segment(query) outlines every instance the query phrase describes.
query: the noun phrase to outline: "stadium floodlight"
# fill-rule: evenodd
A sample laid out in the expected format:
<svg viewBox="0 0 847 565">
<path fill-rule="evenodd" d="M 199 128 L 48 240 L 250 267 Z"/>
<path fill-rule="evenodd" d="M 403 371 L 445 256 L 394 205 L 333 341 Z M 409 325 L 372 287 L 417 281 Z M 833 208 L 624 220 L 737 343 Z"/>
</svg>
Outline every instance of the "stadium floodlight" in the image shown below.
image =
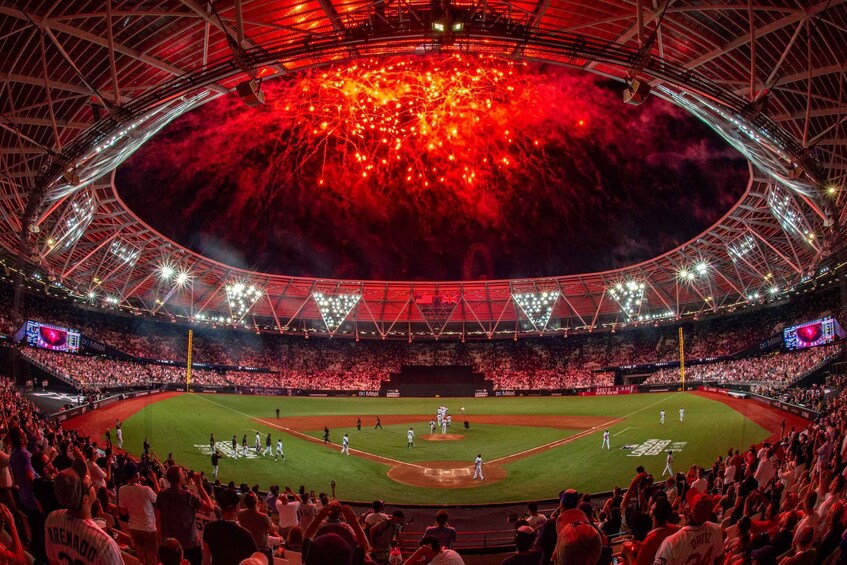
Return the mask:
<svg viewBox="0 0 847 565">
<path fill-rule="evenodd" d="M 175 269 L 171 266 L 167 264 L 160 265 L 160 277 L 165 280 L 169 280 L 175 273 Z"/>
<path fill-rule="evenodd" d="M 696 271 L 699 275 L 703 275 L 707 272 L 709 267 L 708 263 L 704 262 L 701 262 L 696 265 L 695 269 Z"/>
<path fill-rule="evenodd" d="M 626 281 L 617 283 L 607 288 L 607 293 L 618 303 L 621 308 L 623 313 L 630 319 L 636 320 L 647 303 L 645 295 L 645 283 L 634 279 L 631 279 Z"/>
<path fill-rule="evenodd" d="M 558 290 L 549 291 L 513 293 L 512 297 L 530 321 L 538 331 L 544 331 L 552 315 L 554 306 L 560 294 Z"/>
<path fill-rule="evenodd" d="M 184 286 L 188 282 L 190 278 L 190 274 L 186 271 L 180 271 L 176 278 L 176 284 L 180 286 Z"/>
<path fill-rule="evenodd" d="M 316 291 L 313 294 L 313 298 L 318 306 L 320 312 L 329 333 L 332 334 L 339 328 L 355 305 L 359 302 L 361 295 L 356 293 L 344 294 L 327 294 Z"/>
<path fill-rule="evenodd" d="M 227 322 L 238 321 L 242 319 L 263 294 L 263 291 L 259 289 L 254 285 L 249 285 L 244 282 L 238 282 L 225 285 L 225 291 L 230 310 L 231 317 L 227 318 Z"/>
</svg>

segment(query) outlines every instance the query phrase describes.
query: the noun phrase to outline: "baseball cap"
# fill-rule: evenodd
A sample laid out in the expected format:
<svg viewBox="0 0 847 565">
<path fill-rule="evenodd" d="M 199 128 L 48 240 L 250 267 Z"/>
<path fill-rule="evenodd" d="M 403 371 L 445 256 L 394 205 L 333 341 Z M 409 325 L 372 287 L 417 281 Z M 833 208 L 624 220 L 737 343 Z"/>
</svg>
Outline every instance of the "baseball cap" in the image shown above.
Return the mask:
<svg viewBox="0 0 847 565">
<path fill-rule="evenodd" d="M 599 532 L 584 519 L 565 523 L 559 531 L 556 547 L 556 565 L 595 565 L 600 557 L 602 549 L 601 544 L 601 538 Z M 584 515 L 581 511 L 576 511 Z"/>
<path fill-rule="evenodd" d="M 579 502 L 579 493 L 574 489 L 566 489 L 561 495 L 560 501 L 563 507 L 570 509 L 576 508 Z"/>
<path fill-rule="evenodd" d="M 222 509 L 226 509 L 236 507 L 239 503 L 240 500 L 238 494 L 234 489 L 224 487 L 216 498 L 217 503 Z"/>
<path fill-rule="evenodd" d="M 711 519 L 714 507 L 712 497 L 706 494 L 699 494 L 693 498 L 691 505 L 691 517 L 693 522 L 700 524 L 707 522 Z"/>
<path fill-rule="evenodd" d="M 137 475 L 139 471 L 139 467 L 134 461 L 128 460 L 124 466 L 124 473 L 126 478 L 131 479 Z"/>
<path fill-rule="evenodd" d="M 76 458 L 71 467 L 61 471 L 54 480 L 54 492 L 57 500 L 61 507 L 73 510 L 80 508 L 84 494 L 83 489 L 84 480 L 88 474 L 86 463 L 80 458 Z"/>
<path fill-rule="evenodd" d="M 238 565 L 269 565 L 269 562 L 267 556 L 260 552 L 254 552 L 251 556 L 241 561 Z"/>
<path fill-rule="evenodd" d="M 308 541 L 304 548 L 303 561 L 304 565 L 325 565 L 330 563 L 340 565 L 348 565 L 352 563 L 353 555 L 353 550 L 349 544 L 337 534 L 333 533 L 322 534 Z"/>
</svg>

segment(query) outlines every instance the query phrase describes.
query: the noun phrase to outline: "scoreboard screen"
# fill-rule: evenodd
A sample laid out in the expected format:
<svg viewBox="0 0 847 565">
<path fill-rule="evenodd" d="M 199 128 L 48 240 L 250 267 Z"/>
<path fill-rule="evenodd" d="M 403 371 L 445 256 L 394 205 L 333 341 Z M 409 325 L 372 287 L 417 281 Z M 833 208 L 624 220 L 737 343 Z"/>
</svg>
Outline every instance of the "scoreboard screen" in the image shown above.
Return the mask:
<svg viewBox="0 0 847 565">
<path fill-rule="evenodd" d="M 42 323 L 29 320 L 26 324 L 26 340 L 29 346 L 40 348 L 71 353 L 78 353 L 80 345 L 80 333 L 77 331 L 49 324 Z"/>
<path fill-rule="evenodd" d="M 832 317 L 828 317 L 789 327 L 783 330 L 783 336 L 785 348 L 789 350 L 796 350 L 819 346 L 833 342 L 836 338 L 836 320 Z"/>
</svg>

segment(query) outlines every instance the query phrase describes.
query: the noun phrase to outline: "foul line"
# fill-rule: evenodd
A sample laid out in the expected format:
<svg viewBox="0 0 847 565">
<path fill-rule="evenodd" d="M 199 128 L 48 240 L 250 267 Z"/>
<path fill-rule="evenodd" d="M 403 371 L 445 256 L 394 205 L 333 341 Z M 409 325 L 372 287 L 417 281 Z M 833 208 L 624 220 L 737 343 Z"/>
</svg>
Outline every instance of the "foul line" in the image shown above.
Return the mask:
<svg viewBox="0 0 847 565">
<path fill-rule="evenodd" d="M 630 429 L 632 429 L 632 427 L 628 427 L 612 435 L 612 437 L 614 437 L 621 434 Z"/>
<path fill-rule="evenodd" d="M 599 428 L 607 427 L 624 420 L 640 412 L 671 399 L 681 392 L 677 392 L 670 396 L 623 416 L 585 430 L 577 434 L 525 450 L 488 461 L 487 463 L 507 462 L 512 459 L 519 459 L 523 456 L 538 451 L 546 451 L 572 442 L 592 434 Z M 256 417 L 216 402 L 195 393 L 189 393 L 193 396 L 238 414 L 252 419 L 274 428 L 282 430 L 296 437 L 321 445 L 323 444 L 322 440 L 270 421 Z M 423 466 L 401 461 L 356 449 L 348 448 L 351 453 L 358 454 L 381 463 L 406 466 L 424 470 L 429 468 Z M 472 463 L 468 468 L 474 467 Z"/>
<path fill-rule="evenodd" d="M 323 441 L 319 439 L 301 432 L 261 418 L 256 417 L 216 402 L 195 393 L 190 393 L 194 396 L 233 412 L 277 429 L 282 430 L 293 436 L 315 443 L 319 445 L 324 445 Z M 352 448 L 348 448 L 348 451 L 353 454 L 359 454 L 364 457 L 384 464 L 393 465 L 402 465 L 424 470 L 429 469 L 426 467 L 401 461 L 375 454 Z M 332 443 L 333 447 L 341 444 Z"/>
<path fill-rule="evenodd" d="M 489 463 L 502 462 L 527 454 L 537 451 L 544 451 L 567 444 L 592 434 L 599 428 L 605 428 L 632 416 L 638 413 L 668 400 L 681 393 L 677 392 L 670 397 L 663 399 L 634 411 L 624 416 L 609 421 L 599 426 L 595 426 L 577 434 L 536 447 L 489 461 Z"/>
</svg>

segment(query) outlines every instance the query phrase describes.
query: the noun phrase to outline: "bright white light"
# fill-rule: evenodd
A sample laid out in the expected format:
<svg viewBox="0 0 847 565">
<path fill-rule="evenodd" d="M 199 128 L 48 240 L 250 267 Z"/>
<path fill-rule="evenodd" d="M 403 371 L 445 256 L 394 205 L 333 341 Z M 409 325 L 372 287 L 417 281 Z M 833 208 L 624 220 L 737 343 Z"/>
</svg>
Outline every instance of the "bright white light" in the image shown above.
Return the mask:
<svg viewBox="0 0 847 565">
<path fill-rule="evenodd" d="M 162 279 L 169 280 L 173 276 L 175 271 L 174 268 L 169 265 L 165 264 L 160 267 L 160 276 Z"/>
<path fill-rule="evenodd" d="M 361 297 L 359 294 L 346 294 L 328 295 L 321 292 L 314 292 L 313 297 L 319 308 L 320 312 L 329 332 L 335 332 L 342 324 L 353 307 L 357 304 Z"/>
<path fill-rule="evenodd" d="M 697 264 L 695 268 L 696 268 L 697 273 L 701 275 L 705 274 L 709 267 L 707 263 L 702 262 Z"/>
<path fill-rule="evenodd" d="M 775 286 L 770 288 L 770 292 L 772 295 L 778 293 L 779 290 L 778 287 Z"/>
<path fill-rule="evenodd" d="M 530 292 L 513 294 L 513 298 L 533 324 L 539 330 L 543 330 L 546 326 L 552 314 L 554 306 L 559 295 L 559 290 L 554 291 L 538 292 Z"/>
<path fill-rule="evenodd" d="M 189 278 L 189 274 L 185 271 L 182 271 L 177 275 L 176 282 L 179 286 L 183 286 L 188 282 Z"/>
</svg>

